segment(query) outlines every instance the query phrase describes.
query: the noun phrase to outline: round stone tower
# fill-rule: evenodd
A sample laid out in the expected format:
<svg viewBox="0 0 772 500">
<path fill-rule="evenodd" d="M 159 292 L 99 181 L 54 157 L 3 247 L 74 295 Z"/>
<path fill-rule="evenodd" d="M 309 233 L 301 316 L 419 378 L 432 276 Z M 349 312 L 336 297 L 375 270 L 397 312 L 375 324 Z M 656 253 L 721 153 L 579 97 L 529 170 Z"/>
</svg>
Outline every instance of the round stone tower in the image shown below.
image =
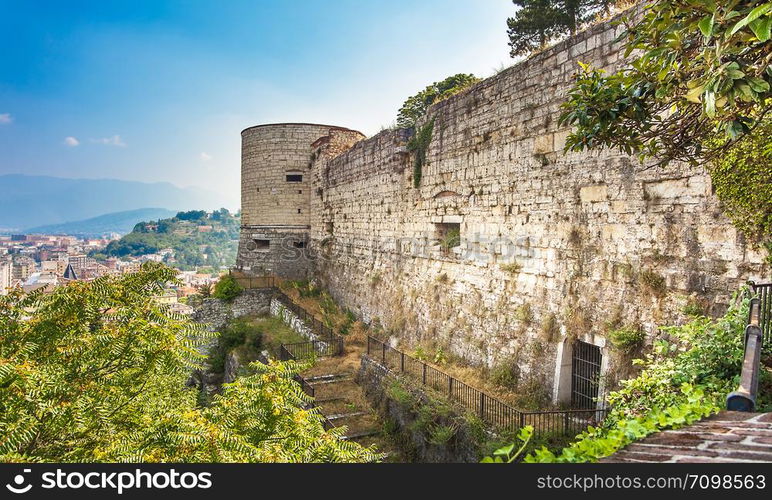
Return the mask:
<svg viewBox="0 0 772 500">
<path fill-rule="evenodd" d="M 357 133 L 344 128 L 326 125 L 293 123 L 264 125 L 247 128 L 242 133 L 242 157 L 241 190 L 242 224 L 236 269 L 251 275 L 275 274 L 290 279 L 302 279 L 307 277 L 310 269 L 308 247 L 311 216 L 309 212 L 312 193 L 315 189 L 311 167 L 314 161 L 312 146 L 317 140 L 338 131 Z"/>
</svg>

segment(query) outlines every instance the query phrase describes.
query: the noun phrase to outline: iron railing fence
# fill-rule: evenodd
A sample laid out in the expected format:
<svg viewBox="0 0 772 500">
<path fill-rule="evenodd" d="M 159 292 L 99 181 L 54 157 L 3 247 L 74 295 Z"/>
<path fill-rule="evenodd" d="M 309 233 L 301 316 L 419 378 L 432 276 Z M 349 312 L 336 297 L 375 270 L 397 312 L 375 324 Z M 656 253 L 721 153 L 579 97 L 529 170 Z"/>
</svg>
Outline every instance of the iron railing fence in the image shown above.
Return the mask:
<svg viewBox="0 0 772 500">
<path fill-rule="evenodd" d="M 270 289 L 277 288 L 281 282 L 281 279 L 273 275 L 259 276 L 250 276 L 238 273 L 230 272 L 230 274 L 242 289 Z"/>
<path fill-rule="evenodd" d="M 275 293 L 274 297 L 286 308 L 302 320 L 321 338 L 333 338 L 339 335 L 312 314 L 301 306 L 297 304 L 285 293 L 281 290 L 277 288 L 274 292 Z"/>
<path fill-rule="evenodd" d="M 759 300 L 760 311 L 759 316 L 759 325 L 762 331 L 763 341 L 766 344 L 772 342 L 772 283 L 758 283 L 751 282 L 750 285 L 752 295 Z"/>
<path fill-rule="evenodd" d="M 335 338 L 324 340 L 317 340 L 299 343 L 285 344 L 280 345 L 280 361 L 297 360 L 307 360 L 319 357 L 333 357 L 342 354 L 343 350 L 343 342 L 342 338 Z"/>
<path fill-rule="evenodd" d="M 317 357 L 329 357 L 342 355 L 344 351 L 344 337 L 334 331 L 301 306 L 297 304 L 280 289 L 276 289 L 274 297 L 286 308 L 308 325 L 317 336 L 317 339 L 306 342 L 289 344 L 281 344 L 280 349 L 280 360 L 305 360 Z"/>
<path fill-rule="evenodd" d="M 606 418 L 608 409 L 529 411 L 519 410 L 498 399 L 463 382 L 450 375 L 371 336 L 367 337 L 367 355 L 395 373 L 406 374 L 419 381 L 422 385 L 432 388 L 476 413 L 482 420 L 498 429 L 514 431 L 527 425 L 533 425 L 535 435 L 540 437 L 576 435 L 591 425 L 596 425 Z"/>
</svg>

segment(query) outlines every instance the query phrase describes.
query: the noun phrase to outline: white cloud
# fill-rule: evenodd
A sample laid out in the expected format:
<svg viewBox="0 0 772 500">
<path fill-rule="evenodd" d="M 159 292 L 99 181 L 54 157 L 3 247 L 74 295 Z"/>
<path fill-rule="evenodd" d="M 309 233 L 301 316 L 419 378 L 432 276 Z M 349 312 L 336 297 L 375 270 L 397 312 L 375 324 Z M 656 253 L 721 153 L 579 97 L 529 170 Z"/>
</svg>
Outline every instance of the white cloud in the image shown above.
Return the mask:
<svg viewBox="0 0 772 500">
<path fill-rule="evenodd" d="M 121 139 L 120 135 L 116 135 L 107 138 L 95 139 L 90 140 L 95 143 L 113 146 L 121 147 L 125 147 L 128 145 Z"/>
<path fill-rule="evenodd" d="M 69 136 L 64 139 L 64 144 L 69 147 L 76 147 L 80 145 L 80 141 L 76 138 L 71 136 Z"/>
<path fill-rule="evenodd" d="M 9 124 L 13 122 L 13 118 L 11 114 L 9 113 L 4 113 L 0 114 L 0 124 Z"/>
<path fill-rule="evenodd" d="M 207 162 L 213 159 L 213 157 L 209 154 L 205 152 L 201 152 L 200 155 L 201 162 L 202 161 Z"/>
</svg>

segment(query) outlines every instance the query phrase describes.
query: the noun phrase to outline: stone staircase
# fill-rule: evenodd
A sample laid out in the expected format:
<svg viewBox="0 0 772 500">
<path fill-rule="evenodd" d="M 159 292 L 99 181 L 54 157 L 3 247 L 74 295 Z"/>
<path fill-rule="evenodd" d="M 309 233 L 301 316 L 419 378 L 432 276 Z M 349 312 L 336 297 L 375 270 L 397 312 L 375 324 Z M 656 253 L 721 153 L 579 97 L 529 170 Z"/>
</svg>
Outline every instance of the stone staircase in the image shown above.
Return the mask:
<svg viewBox="0 0 772 500">
<path fill-rule="evenodd" d="M 726 411 L 682 429 L 659 432 L 631 445 L 611 456 L 600 461 L 606 463 L 681 463 L 772 462 L 772 414 L 757 414 Z"/>
<path fill-rule="evenodd" d="M 367 401 L 363 392 L 354 379 L 354 373 L 341 366 L 340 358 L 331 357 L 319 359 L 314 366 L 302 374 L 304 378 L 314 390 L 316 404 L 330 423 L 336 427 L 345 426 L 346 430 L 343 439 L 353 441 L 365 446 L 376 446 L 379 452 L 386 453 L 388 457 L 387 461 L 398 461 L 401 455 L 383 432 L 383 423 Z"/>
</svg>

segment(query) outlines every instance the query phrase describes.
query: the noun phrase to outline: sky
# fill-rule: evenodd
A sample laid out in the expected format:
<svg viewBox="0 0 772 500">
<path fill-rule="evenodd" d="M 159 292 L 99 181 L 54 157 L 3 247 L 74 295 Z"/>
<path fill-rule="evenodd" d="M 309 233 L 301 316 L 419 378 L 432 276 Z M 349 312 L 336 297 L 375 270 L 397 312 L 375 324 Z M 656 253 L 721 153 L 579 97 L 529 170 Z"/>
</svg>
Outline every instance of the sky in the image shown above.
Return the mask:
<svg viewBox="0 0 772 500">
<path fill-rule="evenodd" d="M 12 173 L 79 178 L 110 178 L 148 182 L 168 181 L 182 187 L 196 186 L 221 193 L 232 208 L 239 207 L 240 131 L 247 127 L 263 123 L 306 122 L 338 125 L 356 129 L 369 136 L 392 124 L 403 101 L 429 84 L 460 72 L 486 77 L 509 64 L 505 19 L 515 11 L 510 0 L 243 0 L 22 1 L 0 0 L 0 175 Z"/>
</svg>

